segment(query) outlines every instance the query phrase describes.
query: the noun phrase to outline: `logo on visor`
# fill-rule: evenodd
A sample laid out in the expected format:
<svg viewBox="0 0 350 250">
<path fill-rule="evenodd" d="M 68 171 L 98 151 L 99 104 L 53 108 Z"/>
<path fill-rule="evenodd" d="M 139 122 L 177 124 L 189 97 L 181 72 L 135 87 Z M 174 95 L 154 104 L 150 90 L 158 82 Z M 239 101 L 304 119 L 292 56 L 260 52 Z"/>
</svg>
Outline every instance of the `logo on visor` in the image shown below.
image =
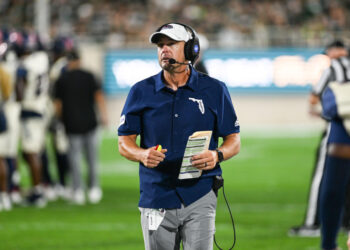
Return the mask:
<svg viewBox="0 0 350 250">
<path fill-rule="evenodd" d="M 125 122 L 125 115 L 122 115 L 120 118 L 119 127 L 123 125 Z"/>
<path fill-rule="evenodd" d="M 173 26 L 169 24 L 165 25 L 161 28 L 161 30 L 166 29 L 173 29 Z"/>
</svg>

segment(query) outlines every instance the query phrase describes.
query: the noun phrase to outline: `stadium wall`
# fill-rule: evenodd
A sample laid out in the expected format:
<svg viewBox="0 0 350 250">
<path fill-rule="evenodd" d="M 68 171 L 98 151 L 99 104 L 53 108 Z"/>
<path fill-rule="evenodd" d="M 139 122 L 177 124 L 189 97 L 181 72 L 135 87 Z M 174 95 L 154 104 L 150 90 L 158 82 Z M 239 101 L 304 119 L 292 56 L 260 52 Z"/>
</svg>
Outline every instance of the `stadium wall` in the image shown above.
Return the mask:
<svg viewBox="0 0 350 250">
<path fill-rule="evenodd" d="M 321 130 L 325 124 L 321 119 L 309 116 L 307 99 L 312 85 L 316 83 L 323 69 L 330 65 L 327 57 L 323 55 L 321 49 L 280 48 L 281 49 L 237 51 L 208 50 L 204 52 L 203 58 L 210 74 L 224 81 L 229 88 L 243 131 L 264 131 L 270 134 L 287 131 L 293 131 L 302 133 Z M 83 66 L 94 72 L 103 82 L 103 87 L 106 94 L 110 125 L 110 129 L 116 131 L 119 121 L 119 117 L 127 94 L 132 84 L 146 77 L 157 73 L 160 69 L 158 65 L 155 50 L 139 50 L 105 51 L 95 44 L 85 44 L 81 49 Z"/>
</svg>

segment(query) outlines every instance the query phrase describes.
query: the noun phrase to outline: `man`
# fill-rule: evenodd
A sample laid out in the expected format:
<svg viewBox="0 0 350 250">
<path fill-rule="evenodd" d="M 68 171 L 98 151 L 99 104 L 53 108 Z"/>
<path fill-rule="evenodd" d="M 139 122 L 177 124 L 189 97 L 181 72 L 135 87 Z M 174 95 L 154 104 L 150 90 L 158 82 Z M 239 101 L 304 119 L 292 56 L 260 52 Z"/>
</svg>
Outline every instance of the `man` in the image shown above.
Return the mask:
<svg viewBox="0 0 350 250">
<path fill-rule="evenodd" d="M 135 84 L 131 89 L 122 112 L 118 131 L 119 139 L 119 150 L 121 155 L 132 161 L 139 162 L 140 186 L 140 199 L 139 204 L 144 241 L 146 249 L 180 249 L 181 240 L 184 249 L 213 249 L 213 238 L 215 230 L 216 196 L 212 189 L 215 176 L 221 175 L 220 162 L 238 154 L 240 147 L 239 126 L 229 93 L 224 83 L 196 71 L 192 66 L 198 57 L 199 49 L 199 43 L 195 33 L 189 26 L 177 23 L 170 23 L 162 26 L 150 36 L 150 42 L 157 45 L 159 66 L 163 69 L 160 73 Z M 209 149 L 191 157 L 192 166 L 202 171 L 201 177 L 182 180 L 178 178 L 188 137 L 197 131 L 208 131 L 212 131 Z M 223 144 L 218 148 L 218 137 L 223 137 Z M 139 134 L 141 138 L 140 146 L 136 144 L 136 139 Z M 160 151 L 154 148 L 159 144 L 165 148 Z"/>
<path fill-rule="evenodd" d="M 67 62 L 66 53 L 73 49 L 73 41 L 66 37 L 58 37 L 53 42 L 49 51 L 50 55 L 50 68 L 49 72 L 50 84 L 50 89 L 46 112 L 44 117 L 45 121 L 45 128 L 51 140 L 48 141 L 52 143 L 46 143 L 41 153 L 42 167 L 42 182 L 44 186 L 45 194 L 47 200 L 52 201 L 56 200 L 58 198 L 62 198 L 66 200 L 70 198 L 70 188 L 68 188 L 66 181 L 69 170 L 68 156 L 69 142 L 63 124 L 55 115 L 54 98 L 53 93 L 54 85 L 58 78 L 66 69 Z M 48 153 L 48 146 L 53 148 L 54 155 L 58 176 L 58 182 L 55 181 L 49 170 L 50 162 L 53 162 Z"/>
<path fill-rule="evenodd" d="M 26 201 L 28 205 L 34 205 L 38 207 L 42 207 L 46 206 L 46 200 L 44 196 L 44 190 L 41 183 L 42 179 L 42 164 L 40 156 L 45 140 L 45 125 L 44 114 L 47 106 L 49 85 L 49 79 L 48 75 L 49 65 L 49 59 L 37 34 L 35 33 L 19 33 L 18 31 L 17 35 L 19 42 L 18 46 L 15 50 L 19 58 L 18 68 L 16 74 L 16 95 L 17 99 L 21 104 L 21 111 L 20 115 L 21 123 L 21 131 L 22 149 L 24 157 L 29 166 L 31 174 L 32 182 L 33 187 Z"/>
<path fill-rule="evenodd" d="M 12 47 L 11 39 L 10 41 L 8 38 L 15 33 L 11 32 L 10 33 L 5 30 L 2 30 L 3 46 L 7 46 L 7 48 L 2 56 L 0 64 L 3 69 L 9 74 L 9 82 L 12 89 L 11 94 L 5 103 L 3 107 L 6 119 L 7 124 L 6 137 L 6 146 L 3 148 L 6 159 L 8 174 L 8 185 L 12 204 L 20 204 L 22 201 L 22 197 L 20 187 L 20 177 L 17 160 L 18 156 L 19 139 L 20 133 L 20 109 L 21 111 L 20 103 L 16 101 L 15 83 L 17 66 L 18 62 L 16 54 Z"/>
<path fill-rule="evenodd" d="M 57 169 L 58 177 L 58 182 L 55 187 L 56 195 L 61 198 L 65 199 L 69 199 L 70 191 L 67 183 L 67 179 L 69 171 L 69 166 L 68 155 L 69 145 L 68 138 L 64 126 L 60 120 L 56 118 L 55 112 L 53 91 L 55 87 L 53 86 L 62 73 L 66 72 L 67 63 L 67 59 L 66 54 L 73 49 L 73 41 L 66 37 L 57 37 L 54 41 L 50 50 L 51 54 L 50 81 L 50 98 L 48 103 L 47 116 L 47 128 L 50 135 L 52 139 L 51 145 L 55 154 L 55 161 Z M 47 172 L 47 177 L 50 177 L 48 170 Z M 43 154 L 44 157 L 47 154 Z"/>
<path fill-rule="evenodd" d="M 319 197 L 321 181 L 324 175 L 324 167 L 326 156 L 326 149 L 328 134 L 326 129 L 322 134 L 322 138 L 318 147 L 309 194 L 307 207 L 303 224 L 299 226 L 291 228 L 288 234 L 292 236 L 311 237 L 317 236 L 320 234 L 319 211 Z M 331 60 L 331 66 L 324 71 L 319 81 L 312 91 L 309 98 L 310 114 L 314 116 L 321 117 L 321 112 L 319 108 L 320 98 L 324 90 L 331 81 L 345 82 L 348 80 L 343 76 L 346 76 L 347 64 L 347 60 L 345 57 L 348 55 L 347 50 L 343 42 L 338 40 L 335 40 L 326 47 L 325 53 Z M 348 216 L 344 216 L 343 227 L 348 227 L 349 223 Z"/>
<path fill-rule="evenodd" d="M 350 178 L 350 101 L 350 87 L 349 82 L 340 83 L 331 81 L 325 89 L 322 98 L 323 117 L 329 121 L 327 144 L 327 153 L 324 174 L 320 189 L 320 208 L 321 240 L 321 247 L 325 250 L 329 250 L 338 249 L 336 241 L 338 232 L 340 228 L 344 208 L 347 189 Z M 350 65 L 346 68 L 350 69 Z"/>
<path fill-rule="evenodd" d="M 7 144 L 8 142 L 8 133 L 6 133 L 8 127 L 7 122 L 6 116 L 4 110 L 4 105 L 10 96 L 11 92 L 10 76 L 6 70 L 5 71 L 3 67 L 0 63 L 0 211 L 5 210 L 10 210 L 12 206 L 7 190 L 8 189 L 7 184 L 8 174 L 6 160 L 5 162 Z M 3 47 L 0 55 L 1 60 L 3 56 L 4 47 Z M 3 42 L 0 46 L 6 46 Z"/>
<path fill-rule="evenodd" d="M 101 121 L 103 125 L 107 125 L 107 116 L 105 102 L 100 84 L 96 81 L 94 76 L 90 73 L 80 68 L 80 57 L 76 51 L 71 51 L 67 56 L 68 60 L 67 71 L 61 75 L 55 84 L 55 105 L 58 116 L 62 121 L 68 136 L 69 144 L 69 150 L 68 154 L 69 164 L 71 168 L 73 189 L 72 200 L 74 204 L 81 205 L 85 203 L 85 196 L 81 181 L 81 172 L 80 168 L 81 156 L 82 151 L 84 151 L 88 167 L 88 198 L 90 202 L 94 204 L 99 202 L 102 197 L 102 191 L 100 187 L 98 176 L 98 139 L 97 134 L 98 118 L 95 109 L 97 105 Z"/>
</svg>

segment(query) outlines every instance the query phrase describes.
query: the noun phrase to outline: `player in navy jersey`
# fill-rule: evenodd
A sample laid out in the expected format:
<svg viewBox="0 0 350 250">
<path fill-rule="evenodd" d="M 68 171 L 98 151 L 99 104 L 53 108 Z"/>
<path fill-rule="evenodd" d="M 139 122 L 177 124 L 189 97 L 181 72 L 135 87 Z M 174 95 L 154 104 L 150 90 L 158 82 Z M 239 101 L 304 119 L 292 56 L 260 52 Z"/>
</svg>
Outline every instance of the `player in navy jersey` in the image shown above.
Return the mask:
<svg viewBox="0 0 350 250">
<path fill-rule="evenodd" d="M 141 212 L 141 223 L 145 245 L 145 249 L 179 249 L 182 240 L 183 249 L 213 249 L 213 238 L 215 230 L 216 196 L 213 190 L 213 184 L 216 177 L 221 175 L 220 162 L 229 159 L 240 151 L 240 129 L 228 90 L 224 83 L 198 72 L 192 67 L 198 56 L 200 48 L 198 39 L 193 29 L 186 25 L 177 23 L 170 23 L 161 26 L 157 31 L 150 36 L 150 42 L 157 45 L 159 63 L 162 69 L 160 73 L 137 83 L 131 88 L 121 115 L 118 132 L 119 148 L 121 155 L 132 161 L 139 162 L 140 188 L 140 195 L 139 208 Z M 209 149 L 190 157 L 191 165 L 203 173 L 198 177 L 186 179 L 179 178 L 180 169 L 184 155 L 187 140 L 195 131 L 212 131 L 212 135 L 209 145 Z M 141 139 L 140 145 L 136 144 L 136 139 L 139 134 Z M 218 141 L 219 137 L 223 137 L 223 144 L 219 146 Z M 155 147 L 159 144 L 164 147 L 159 151 Z"/>
</svg>

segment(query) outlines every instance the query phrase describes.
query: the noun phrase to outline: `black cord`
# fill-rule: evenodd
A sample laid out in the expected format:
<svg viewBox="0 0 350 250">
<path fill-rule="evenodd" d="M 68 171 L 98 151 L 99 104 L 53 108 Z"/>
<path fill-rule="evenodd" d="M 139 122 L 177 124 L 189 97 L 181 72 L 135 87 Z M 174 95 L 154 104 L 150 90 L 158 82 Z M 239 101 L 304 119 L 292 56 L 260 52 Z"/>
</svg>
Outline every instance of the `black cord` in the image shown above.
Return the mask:
<svg viewBox="0 0 350 250">
<path fill-rule="evenodd" d="M 236 233 L 234 221 L 232 213 L 228 202 L 226 197 L 224 189 L 224 185 L 222 186 L 223 192 L 223 196 L 227 206 L 230 216 L 233 230 L 233 234 L 234 238 L 232 246 L 228 249 L 230 250 L 233 249 L 236 243 Z M 215 234 L 214 235 L 214 242 L 216 246 L 219 250 L 224 250 L 221 248 L 220 247 L 216 241 Z"/>
</svg>

